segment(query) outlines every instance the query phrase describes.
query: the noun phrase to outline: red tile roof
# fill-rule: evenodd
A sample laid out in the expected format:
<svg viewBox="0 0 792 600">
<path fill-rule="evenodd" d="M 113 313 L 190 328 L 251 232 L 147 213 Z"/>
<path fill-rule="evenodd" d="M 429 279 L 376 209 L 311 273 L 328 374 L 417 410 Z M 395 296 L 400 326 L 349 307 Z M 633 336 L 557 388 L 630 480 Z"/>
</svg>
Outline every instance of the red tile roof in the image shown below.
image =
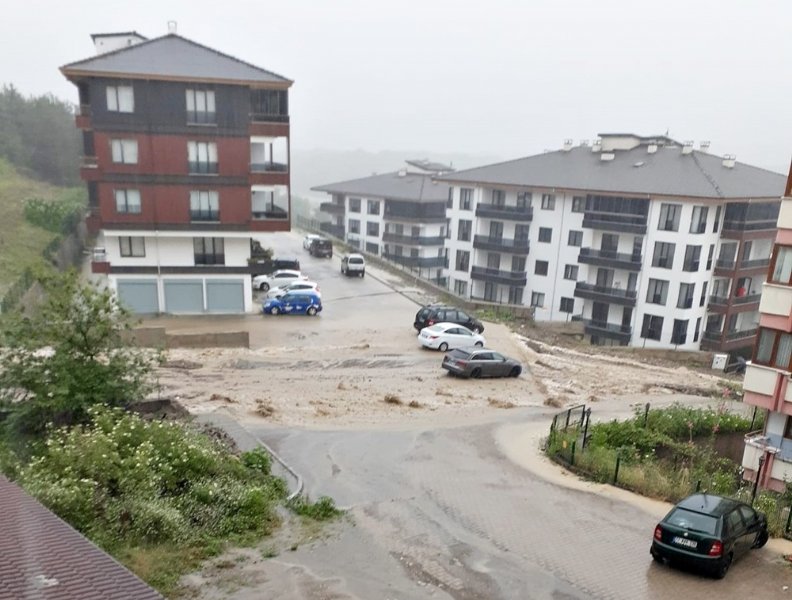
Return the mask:
<svg viewBox="0 0 792 600">
<path fill-rule="evenodd" d="M 161 595 L 16 485 L 0 475 L 0 600 L 163 600 Z"/>
</svg>

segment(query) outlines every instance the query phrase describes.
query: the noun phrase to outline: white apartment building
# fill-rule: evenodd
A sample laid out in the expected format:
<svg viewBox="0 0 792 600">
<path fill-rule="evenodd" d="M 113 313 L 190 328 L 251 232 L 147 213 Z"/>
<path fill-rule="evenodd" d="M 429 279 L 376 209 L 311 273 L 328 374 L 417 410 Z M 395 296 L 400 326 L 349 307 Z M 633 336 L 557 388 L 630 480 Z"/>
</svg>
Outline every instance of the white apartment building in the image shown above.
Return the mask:
<svg viewBox="0 0 792 600">
<path fill-rule="evenodd" d="M 784 176 L 740 163 L 731 156 L 721 158 L 693 148 L 693 143 L 679 143 L 665 136 L 643 137 L 631 134 L 602 134 L 594 144 L 574 147 L 569 140 L 562 150 L 439 176 L 439 180 L 452 185 L 448 196 L 447 283 L 449 290 L 466 299 L 534 306 L 536 321 L 583 320 L 587 337 L 595 344 L 661 348 L 731 350 L 752 345 L 756 334 L 760 293 L 769 261 Z"/>
</svg>

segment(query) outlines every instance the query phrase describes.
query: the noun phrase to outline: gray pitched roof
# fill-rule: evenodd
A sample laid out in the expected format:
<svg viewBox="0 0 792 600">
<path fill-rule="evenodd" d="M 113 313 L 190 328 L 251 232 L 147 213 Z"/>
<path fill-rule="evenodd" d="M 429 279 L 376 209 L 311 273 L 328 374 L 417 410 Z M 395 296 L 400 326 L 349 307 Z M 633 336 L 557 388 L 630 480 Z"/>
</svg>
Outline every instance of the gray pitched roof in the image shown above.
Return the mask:
<svg viewBox="0 0 792 600">
<path fill-rule="evenodd" d="M 732 168 L 723 167 L 721 158 L 698 150 L 683 156 L 681 146 L 659 146 L 655 154 L 648 154 L 645 144 L 630 150 L 614 151 L 615 157 L 610 161 L 602 161 L 599 153 L 586 146 L 575 147 L 568 151 L 555 151 L 443 175 L 438 178 L 446 182 L 553 188 L 594 192 L 646 195 L 661 195 L 718 199 L 735 198 L 780 198 L 783 194 L 786 179 L 783 175 L 739 162 Z"/>
<path fill-rule="evenodd" d="M 406 160 L 407 165 L 408 164 L 427 171 L 444 172 L 455 171 L 452 166 L 426 159 L 413 159 L 411 160 Z"/>
<path fill-rule="evenodd" d="M 63 66 L 60 70 L 67 76 L 86 75 L 120 77 L 139 77 L 173 79 L 280 84 L 291 85 L 292 81 L 275 73 L 265 70 L 182 37 L 175 33 L 163 36 Z"/>
<path fill-rule="evenodd" d="M 443 182 L 433 181 L 430 175 L 407 173 L 401 176 L 399 171 L 314 187 L 311 190 L 367 197 L 372 197 L 425 203 L 447 201 L 449 185 Z"/>
<path fill-rule="evenodd" d="M 72 600 L 162 600 L 162 596 L 67 524 L 16 485 L 0 475 L 0 540 L 0 598 L 16 598 Z"/>
</svg>

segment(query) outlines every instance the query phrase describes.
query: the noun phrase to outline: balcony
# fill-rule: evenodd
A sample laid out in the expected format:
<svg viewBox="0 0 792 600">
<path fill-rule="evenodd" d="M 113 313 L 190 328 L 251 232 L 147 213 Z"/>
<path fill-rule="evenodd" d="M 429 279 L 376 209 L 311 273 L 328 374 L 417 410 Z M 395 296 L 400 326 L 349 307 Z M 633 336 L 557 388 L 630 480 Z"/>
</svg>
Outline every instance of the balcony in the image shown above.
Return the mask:
<svg viewBox="0 0 792 600">
<path fill-rule="evenodd" d="M 579 263 L 610 267 L 634 271 L 640 271 L 642 264 L 642 255 L 633 253 L 634 254 L 620 253 L 609 250 L 597 250 L 590 248 L 581 248 L 578 258 Z"/>
<path fill-rule="evenodd" d="M 751 272 L 757 274 L 766 272 L 769 266 L 770 261 L 769 257 L 764 259 L 744 260 L 738 263 L 734 260 L 726 260 L 720 259 L 716 261 L 714 273 L 717 276 L 735 277 L 736 271 L 743 275 L 747 275 Z"/>
<path fill-rule="evenodd" d="M 494 219 L 505 220 L 520 222 L 530 222 L 533 218 L 533 207 L 527 207 L 507 206 L 484 203 L 479 203 L 476 208 L 475 215 L 478 217 Z"/>
<path fill-rule="evenodd" d="M 574 296 L 576 297 L 625 306 L 633 307 L 636 305 L 637 291 L 586 283 L 587 282 L 577 282 L 574 292 Z"/>
<path fill-rule="evenodd" d="M 701 349 L 711 351 L 729 351 L 741 348 L 752 347 L 755 343 L 757 329 L 747 329 L 749 330 L 731 331 L 724 333 L 717 331 L 706 331 L 702 334 L 701 343 Z"/>
<path fill-rule="evenodd" d="M 288 164 L 273 162 L 264 162 L 260 163 L 250 163 L 250 171 L 253 173 L 285 173 L 289 171 Z"/>
<path fill-rule="evenodd" d="M 605 337 L 622 341 L 629 342 L 632 336 L 632 327 L 596 320 L 580 319 L 584 325 L 584 330 L 586 335 L 592 335 L 601 337 Z"/>
<path fill-rule="evenodd" d="M 445 237 L 441 236 L 427 236 L 423 237 L 419 236 L 411 236 L 390 232 L 386 232 L 382 235 L 383 242 L 392 242 L 403 245 L 412 246 L 443 246 L 445 242 Z"/>
<path fill-rule="evenodd" d="M 256 113 L 251 113 L 250 118 L 252 122 L 257 123 L 289 123 L 289 114 L 278 114 L 266 113 L 254 112 Z"/>
<path fill-rule="evenodd" d="M 645 216 L 629 215 L 624 215 L 591 211 L 586 211 L 583 218 L 582 227 L 587 228 L 608 231 L 642 234 L 647 233 L 647 219 Z"/>
<path fill-rule="evenodd" d="M 738 233 L 758 231 L 775 231 L 777 228 L 777 218 L 773 219 L 759 220 L 750 221 L 736 220 L 724 220 L 722 228 L 722 233 Z"/>
<path fill-rule="evenodd" d="M 322 222 L 319 227 L 320 231 L 336 238 L 343 240 L 345 236 L 345 230 L 343 225 L 337 225 L 332 223 Z"/>
<path fill-rule="evenodd" d="M 481 235 L 474 235 L 473 247 L 476 249 L 495 251 L 524 256 L 529 254 L 529 241 L 527 240 L 498 238 Z"/>
<path fill-rule="evenodd" d="M 757 304 L 757 309 L 759 303 L 761 299 L 761 293 L 754 293 L 749 295 L 734 297 L 731 303 L 736 306 L 741 306 L 749 304 Z"/>
<path fill-rule="evenodd" d="M 432 214 L 430 215 L 413 213 L 411 214 L 395 213 L 386 211 L 383 216 L 384 220 L 389 221 L 416 223 L 446 223 L 446 217 L 444 212 L 441 214 Z"/>
<path fill-rule="evenodd" d="M 98 158 L 95 156 L 82 156 L 80 166 L 80 175 L 82 180 L 87 181 L 98 181 L 100 178 L 100 171 L 98 167 Z"/>
<path fill-rule="evenodd" d="M 405 266 L 413 268 L 443 268 L 447 267 L 447 261 L 444 256 L 424 257 L 417 257 L 393 254 L 391 253 L 382 253 L 382 258 L 389 261 Z"/>
<path fill-rule="evenodd" d="M 191 161 L 188 163 L 189 169 L 189 174 L 194 175 L 216 175 L 218 172 L 218 162 L 209 162 Z"/>
<path fill-rule="evenodd" d="M 338 215 L 342 215 L 345 214 L 345 205 L 343 204 L 332 202 L 325 202 L 320 204 L 320 211 Z"/>
<path fill-rule="evenodd" d="M 219 211 L 217 210 L 190 210 L 190 222 L 219 222 L 220 218 Z"/>
<path fill-rule="evenodd" d="M 477 266 L 473 266 L 471 270 L 471 279 L 476 280 L 512 286 L 525 286 L 527 283 L 527 273 L 524 271 L 517 272 L 513 271 L 507 271 L 491 268 Z"/>
<path fill-rule="evenodd" d="M 766 282 L 763 286 L 762 296 L 760 302 L 759 311 L 762 315 L 763 321 L 766 319 L 776 322 L 774 328 L 783 329 L 787 331 L 792 331 L 792 286 L 770 282 Z"/>
</svg>

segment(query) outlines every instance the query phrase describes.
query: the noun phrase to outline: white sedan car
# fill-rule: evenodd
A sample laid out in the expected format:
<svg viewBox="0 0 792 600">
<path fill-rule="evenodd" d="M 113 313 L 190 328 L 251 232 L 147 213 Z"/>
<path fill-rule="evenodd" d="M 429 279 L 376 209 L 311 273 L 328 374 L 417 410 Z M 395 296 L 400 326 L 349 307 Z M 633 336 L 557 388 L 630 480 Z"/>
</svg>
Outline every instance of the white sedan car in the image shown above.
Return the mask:
<svg viewBox="0 0 792 600">
<path fill-rule="evenodd" d="M 271 288 L 267 294 L 266 298 L 278 298 L 288 292 L 297 291 L 312 291 L 321 297 L 319 285 L 315 282 L 303 280 L 297 280 L 281 287 L 277 287 Z"/>
<path fill-rule="evenodd" d="M 450 349 L 471 347 L 475 346 L 482 347 L 486 344 L 486 340 L 481 334 L 475 333 L 463 326 L 453 323 L 437 323 L 421 330 L 418 337 L 421 344 L 425 347 L 439 350 L 444 352 Z"/>
<path fill-rule="evenodd" d="M 261 291 L 266 292 L 273 288 L 279 288 L 299 280 L 307 280 L 308 276 L 302 275 L 300 271 L 290 270 L 278 270 L 271 274 L 267 275 L 259 275 L 253 278 L 253 288 Z"/>
</svg>

